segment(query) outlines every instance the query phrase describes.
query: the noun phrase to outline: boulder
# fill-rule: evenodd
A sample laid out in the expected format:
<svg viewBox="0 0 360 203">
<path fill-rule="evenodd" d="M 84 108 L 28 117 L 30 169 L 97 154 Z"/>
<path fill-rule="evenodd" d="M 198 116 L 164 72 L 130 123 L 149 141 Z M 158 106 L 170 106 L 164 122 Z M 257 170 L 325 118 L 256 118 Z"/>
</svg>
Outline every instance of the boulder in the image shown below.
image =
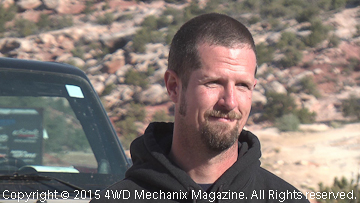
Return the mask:
<svg viewBox="0 0 360 203">
<path fill-rule="evenodd" d="M 116 53 L 106 55 L 104 58 L 105 61 L 103 67 L 101 71 L 104 72 L 108 73 L 113 74 L 123 66 L 125 65 L 125 61 L 124 50 L 120 49 L 115 52 Z"/>
<path fill-rule="evenodd" d="M 6 9 L 8 8 L 12 5 L 14 5 L 15 1 L 13 0 L 0 0 L 0 5 L 4 6 L 2 7 Z"/>
<path fill-rule="evenodd" d="M 70 0 L 43 0 L 44 5 L 49 9 L 54 10 L 58 13 L 61 14 L 76 14 L 81 13 L 81 11 L 85 8 L 84 1 Z"/>
<path fill-rule="evenodd" d="M 42 6 L 42 2 L 39 0 L 18 0 L 16 4 L 17 4 L 20 9 L 25 10 L 34 9 L 40 6 L 41 4 Z"/>
<path fill-rule="evenodd" d="M 52 34 L 46 33 L 42 33 L 37 36 L 36 42 L 39 43 L 43 44 L 47 47 L 54 47 L 58 46 L 57 40 L 56 39 Z"/>
<path fill-rule="evenodd" d="M 287 91 L 283 84 L 279 83 L 281 82 L 275 81 L 273 81 L 269 83 L 268 84 L 265 88 L 267 93 L 268 92 L 275 92 L 281 94 L 287 94 Z"/>
<path fill-rule="evenodd" d="M 159 84 L 153 84 L 147 89 L 143 91 L 138 93 L 137 98 L 138 101 L 145 104 L 152 105 L 160 104 L 165 102 L 169 100 L 169 99 L 166 88 L 162 86 Z"/>
<path fill-rule="evenodd" d="M 260 92 L 256 90 L 254 90 L 252 94 L 252 103 L 254 104 L 258 104 L 265 105 L 267 103 L 267 99 L 265 95 L 264 95 Z"/>
</svg>

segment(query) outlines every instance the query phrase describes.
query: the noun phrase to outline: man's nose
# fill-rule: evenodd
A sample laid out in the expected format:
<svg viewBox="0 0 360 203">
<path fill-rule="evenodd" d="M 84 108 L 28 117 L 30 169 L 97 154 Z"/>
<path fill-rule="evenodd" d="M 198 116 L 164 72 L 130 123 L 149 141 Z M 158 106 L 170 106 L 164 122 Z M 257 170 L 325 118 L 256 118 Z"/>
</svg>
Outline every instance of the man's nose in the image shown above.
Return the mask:
<svg viewBox="0 0 360 203">
<path fill-rule="evenodd" d="M 234 87 L 230 85 L 226 85 L 228 86 L 224 87 L 222 94 L 220 97 L 219 102 L 220 107 L 227 111 L 230 111 L 237 107 L 237 98 L 236 94 L 235 87 Z"/>
</svg>

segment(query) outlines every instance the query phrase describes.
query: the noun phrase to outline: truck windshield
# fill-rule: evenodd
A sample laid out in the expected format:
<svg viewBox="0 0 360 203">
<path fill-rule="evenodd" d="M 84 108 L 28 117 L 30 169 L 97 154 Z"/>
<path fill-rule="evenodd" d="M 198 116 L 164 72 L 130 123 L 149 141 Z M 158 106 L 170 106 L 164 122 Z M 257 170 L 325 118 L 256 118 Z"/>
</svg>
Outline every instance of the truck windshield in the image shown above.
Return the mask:
<svg viewBox="0 0 360 203">
<path fill-rule="evenodd" d="M 52 72 L 5 69 L 0 69 L 0 177 L 10 177 L 14 174 L 35 174 L 53 178 L 31 181 L 25 178 L 0 178 L 0 192 L 21 190 L 23 192 L 57 190 L 75 190 L 56 180 L 60 180 L 88 191 L 101 190 L 123 178 L 125 172 L 128 167 L 128 163 L 115 133 L 109 121 L 97 95 L 87 80 L 79 76 Z"/>
</svg>

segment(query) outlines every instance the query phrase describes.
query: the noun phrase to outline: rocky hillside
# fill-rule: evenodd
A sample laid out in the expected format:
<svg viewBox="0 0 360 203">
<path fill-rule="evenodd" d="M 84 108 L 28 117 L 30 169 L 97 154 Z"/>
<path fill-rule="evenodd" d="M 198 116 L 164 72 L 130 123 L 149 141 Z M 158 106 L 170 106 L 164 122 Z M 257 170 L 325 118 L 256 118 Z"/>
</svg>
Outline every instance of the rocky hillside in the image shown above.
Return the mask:
<svg viewBox="0 0 360 203">
<path fill-rule="evenodd" d="M 269 9 L 250 3 L 255 1 L 240 0 L 229 3 L 221 1 L 151 1 L 95 0 L 91 1 L 75 0 L 0 0 L 0 57 L 9 57 L 69 63 L 78 67 L 86 72 L 107 109 L 121 137 L 126 144 L 142 132 L 147 123 L 153 120 L 171 120 L 172 106 L 163 83 L 163 75 L 167 67 L 168 45 L 173 34 L 183 21 L 197 14 L 213 11 L 224 12 L 235 17 L 246 24 L 254 35 L 259 59 L 258 84 L 253 95 L 253 111 L 248 125 L 268 126 L 276 119 L 270 115 L 277 113 L 269 111 L 271 102 L 275 100 L 277 94 L 289 95 L 299 111 L 305 113 L 312 122 L 322 122 L 328 124 L 332 121 L 342 121 L 350 119 L 344 117 L 342 111 L 342 103 L 352 95 L 360 95 L 360 6 L 352 1 L 338 5 L 317 4 L 317 8 L 306 1 L 299 1 L 308 8 L 301 11 L 292 8 L 300 8 L 285 3 L 271 4 Z M 311 20 L 312 15 L 317 20 Z M 290 14 L 299 11 L 296 15 Z"/>
</svg>

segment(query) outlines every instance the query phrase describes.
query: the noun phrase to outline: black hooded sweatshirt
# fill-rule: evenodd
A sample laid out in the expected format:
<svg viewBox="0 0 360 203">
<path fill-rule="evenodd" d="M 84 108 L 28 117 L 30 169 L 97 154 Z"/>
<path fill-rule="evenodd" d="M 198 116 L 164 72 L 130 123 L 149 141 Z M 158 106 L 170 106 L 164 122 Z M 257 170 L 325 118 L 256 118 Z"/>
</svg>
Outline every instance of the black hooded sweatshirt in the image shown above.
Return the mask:
<svg viewBox="0 0 360 203">
<path fill-rule="evenodd" d="M 304 195 L 291 185 L 268 171 L 260 167 L 260 163 L 259 159 L 261 156 L 260 143 L 257 137 L 250 132 L 243 130 L 239 137 L 239 153 L 238 160 L 206 191 L 191 179 L 190 176 L 171 161 L 168 156 L 171 146 L 172 141 L 173 123 L 151 123 L 146 130 L 144 135 L 134 140 L 130 147 L 130 151 L 132 156 L 133 166 L 126 172 L 125 179 L 116 183 L 103 191 L 91 201 L 91 203 L 102 202 L 196 202 L 216 202 L 220 203 L 227 202 L 308 202 Z"/>
</svg>

